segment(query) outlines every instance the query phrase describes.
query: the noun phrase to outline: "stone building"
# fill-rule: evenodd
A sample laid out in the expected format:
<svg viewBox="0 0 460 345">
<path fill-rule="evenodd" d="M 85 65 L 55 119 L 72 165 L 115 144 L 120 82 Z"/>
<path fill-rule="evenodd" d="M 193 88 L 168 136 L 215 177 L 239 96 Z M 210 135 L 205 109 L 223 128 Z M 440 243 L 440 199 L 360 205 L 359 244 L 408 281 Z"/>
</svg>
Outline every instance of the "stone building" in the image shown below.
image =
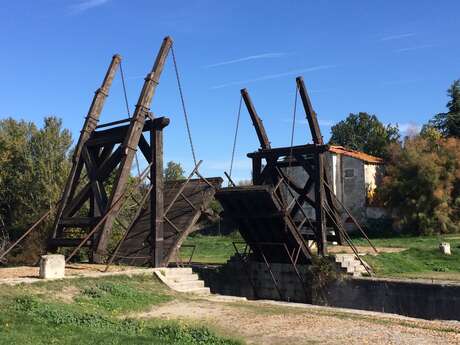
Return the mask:
<svg viewBox="0 0 460 345">
<path fill-rule="evenodd" d="M 374 199 L 376 189 L 382 181 L 384 165 L 381 158 L 357 151 L 348 149 L 341 146 L 330 146 L 329 150 L 326 154 L 326 161 L 325 163 L 328 174 L 329 184 L 338 198 L 361 224 L 365 224 L 370 219 L 375 219 L 385 216 L 385 210 L 377 204 Z M 296 182 L 300 185 L 304 185 L 309 175 L 302 169 L 292 168 L 291 174 L 294 174 Z M 344 222 L 349 230 L 353 229 L 352 223 L 347 214 L 343 211 L 342 215 Z M 308 215 L 313 218 L 314 214 L 313 210 L 310 206 L 306 206 L 305 210 Z M 313 190 L 310 197 L 314 197 Z"/>
</svg>

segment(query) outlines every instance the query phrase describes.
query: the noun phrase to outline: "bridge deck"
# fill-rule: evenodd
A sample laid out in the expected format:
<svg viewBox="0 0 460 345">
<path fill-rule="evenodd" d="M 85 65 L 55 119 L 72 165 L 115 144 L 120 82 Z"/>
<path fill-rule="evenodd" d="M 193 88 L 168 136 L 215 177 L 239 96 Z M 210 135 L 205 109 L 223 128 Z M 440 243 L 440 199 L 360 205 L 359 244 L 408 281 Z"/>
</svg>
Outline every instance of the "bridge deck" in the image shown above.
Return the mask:
<svg viewBox="0 0 460 345">
<path fill-rule="evenodd" d="M 175 259 L 176 252 L 188 235 L 195 230 L 195 226 L 202 214 L 202 211 L 208 207 L 214 196 L 216 189 L 220 187 L 222 180 L 221 178 L 209 178 L 207 179 L 213 187 L 209 186 L 206 182 L 201 179 L 193 179 L 189 181 L 182 193 L 185 197 L 179 196 L 171 208 L 166 216 L 169 221 L 164 221 L 164 254 L 163 259 L 165 264 Z M 150 261 L 151 240 L 150 213 L 150 207 L 146 207 L 142 212 L 137 222 L 122 244 L 119 250 L 115 261 L 121 263 L 140 266 L 149 265 Z M 185 181 L 169 181 L 165 183 L 164 204 L 166 209 L 178 192 Z"/>
<path fill-rule="evenodd" d="M 220 189 L 216 194 L 216 198 L 221 204 L 224 210 L 224 217 L 228 217 L 234 221 L 238 227 L 239 231 L 258 259 L 262 259 L 264 254 L 268 262 L 289 262 L 290 260 L 285 248 L 296 256 L 300 247 L 299 261 L 310 257 L 306 242 L 296 227 L 295 224 L 283 209 L 278 198 L 274 195 L 272 187 L 261 185 L 257 186 L 252 186 L 232 187 Z"/>
</svg>

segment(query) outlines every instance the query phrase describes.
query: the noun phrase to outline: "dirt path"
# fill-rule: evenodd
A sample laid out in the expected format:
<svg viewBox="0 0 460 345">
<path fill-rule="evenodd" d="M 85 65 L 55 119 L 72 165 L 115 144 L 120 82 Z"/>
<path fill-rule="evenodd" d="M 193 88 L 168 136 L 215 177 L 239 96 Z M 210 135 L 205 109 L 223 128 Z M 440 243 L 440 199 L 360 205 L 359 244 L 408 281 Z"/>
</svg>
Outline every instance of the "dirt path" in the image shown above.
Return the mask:
<svg viewBox="0 0 460 345">
<path fill-rule="evenodd" d="M 427 321 L 395 316 L 382 316 L 375 313 L 359 312 L 347 312 L 342 309 L 301 306 L 292 307 L 249 301 L 228 302 L 211 299 L 178 300 L 155 308 L 149 312 L 135 315 L 140 318 L 148 318 L 179 319 L 205 321 L 221 330 L 226 334 L 243 338 L 250 344 L 266 345 L 291 344 L 301 345 L 308 344 L 370 344 L 374 345 L 385 344 L 460 344 L 460 323 L 452 322 Z"/>
<path fill-rule="evenodd" d="M 342 246 L 339 245 L 335 246 L 328 246 L 328 251 L 330 254 L 343 253 L 347 253 L 352 254 L 353 250 L 348 246 Z M 397 253 L 405 250 L 408 248 L 396 247 L 377 247 L 378 252 L 381 253 Z M 363 246 L 356 246 L 358 253 L 362 254 L 377 255 L 371 247 Z"/>
<path fill-rule="evenodd" d="M 99 277 L 111 275 L 128 274 L 153 274 L 154 269 L 134 267 L 132 266 L 120 266 L 114 265 L 109 268 L 108 272 L 105 272 L 106 265 L 94 264 L 68 264 L 65 269 L 65 278 L 88 277 Z M 0 284 L 9 284 L 11 285 L 23 283 L 33 283 L 41 280 L 39 277 L 39 267 L 21 266 L 17 267 L 4 267 L 0 268 Z"/>
</svg>

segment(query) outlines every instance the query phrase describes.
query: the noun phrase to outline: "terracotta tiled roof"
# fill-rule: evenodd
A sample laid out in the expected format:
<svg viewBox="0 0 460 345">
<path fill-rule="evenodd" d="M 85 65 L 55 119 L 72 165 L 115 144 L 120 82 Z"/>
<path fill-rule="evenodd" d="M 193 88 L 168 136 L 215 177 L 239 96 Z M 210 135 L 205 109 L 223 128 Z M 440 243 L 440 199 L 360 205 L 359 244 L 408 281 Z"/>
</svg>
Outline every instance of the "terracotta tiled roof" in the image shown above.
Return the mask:
<svg viewBox="0 0 460 345">
<path fill-rule="evenodd" d="M 333 153 L 340 154 L 358 159 L 363 161 L 367 163 L 378 164 L 383 164 L 384 162 L 382 158 L 370 155 L 362 152 L 349 149 L 346 148 L 342 146 L 336 146 L 332 145 L 329 147 L 329 151 Z"/>
</svg>

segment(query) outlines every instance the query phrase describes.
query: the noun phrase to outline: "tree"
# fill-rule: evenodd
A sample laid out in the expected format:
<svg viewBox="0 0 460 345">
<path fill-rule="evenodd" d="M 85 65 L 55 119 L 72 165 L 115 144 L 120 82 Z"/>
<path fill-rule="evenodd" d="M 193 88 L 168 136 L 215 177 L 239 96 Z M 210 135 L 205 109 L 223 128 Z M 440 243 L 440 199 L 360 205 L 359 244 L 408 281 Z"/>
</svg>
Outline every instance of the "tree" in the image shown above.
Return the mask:
<svg viewBox="0 0 460 345">
<path fill-rule="evenodd" d="M 447 104 L 448 112 L 444 113 L 440 113 L 436 114 L 432 120 L 430 120 L 429 125 L 437 129 L 446 137 L 455 137 L 460 138 L 460 79 L 455 81 L 447 91 L 447 93 L 450 98 L 449 102 Z"/>
<path fill-rule="evenodd" d="M 460 140 L 455 138 L 441 139 L 436 140 L 431 136 L 425 137 L 421 135 L 416 137 L 405 139 L 404 145 L 392 145 L 386 165 L 386 174 L 379 192 L 379 196 L 391 211 L 395 221 L 395 227 L 401 231 L 418 234 L 448 233 L 460 231 L 460 153 L 458 149 L 460 145 Z"/>
<path fill-rule="evenodd" d="M 393 126 L 389 123 L 386 127 L 375 115 L 371 115 L 365 112 L 360 112 L 357 114 L 350 113 L 348 117 L 335 125 L 331 129 L 331 138 L 329 143 L 335 145 L 340 145 L 350 149 L 361 151 L 369 154 L 381 157 L 386 157 L 388 146 L 393 143 L 398 143 L 400 136 L 398 126 Z"/>
<path fill-rule="evenodd" d="M 165 181 L 170 181 L 186 179 L 184 175 L 185 171 L 182 167 L 180 163 L 177 163 L 173 161 L 168 161 L 167 166 L 164 170 L 164 175 Z"/>
<path fill-rule="evenodd" d="M 39 129 L 32 123 L 23 121 L 17 121 L 11 118 L 0 121 L 0 215 L 11 235 L 16 236 L 41 215 L 46 210 L 53 206 L 59 200 L 70 166 L 69 151 L 72 140 L 70 132 L 62 127 L 62 121 L 55 117 L 45 117 L 43 128 Z"/>
</svg>

